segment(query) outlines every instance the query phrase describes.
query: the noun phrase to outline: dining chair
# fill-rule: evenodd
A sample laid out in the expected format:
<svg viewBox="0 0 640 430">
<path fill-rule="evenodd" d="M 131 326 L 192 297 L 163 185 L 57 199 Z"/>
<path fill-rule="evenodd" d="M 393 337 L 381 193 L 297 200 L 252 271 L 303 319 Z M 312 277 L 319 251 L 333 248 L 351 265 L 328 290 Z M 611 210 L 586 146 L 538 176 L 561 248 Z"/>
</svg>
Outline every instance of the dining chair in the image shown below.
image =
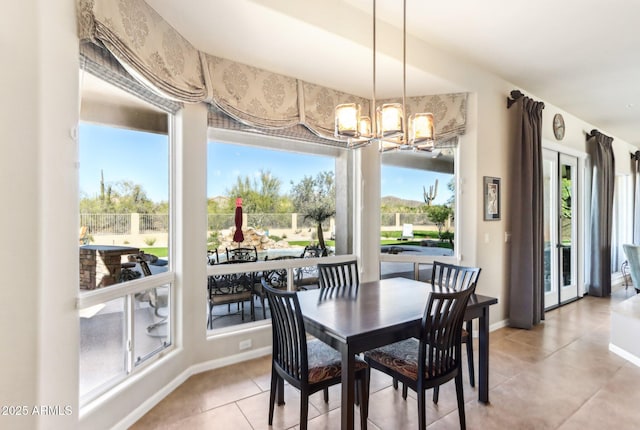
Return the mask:
<svg viewBox="0 0 640 430">
<path fill-rule="evenodd" d="M 464 290 L 477 283 L 481 270 L 481 268 L 460 266 L 437 261 L 433 261 L 431 281 L 432 285 L 450 288 L 459 291 Z M 470 386 L 475 387 L 475 378 L 473 352 L 472 320 L 466 321 L 466 327 L 462 329 L 462 343 L 467 345 L 466 346 Z M 437 388 L 434 392 L 434 400 L 437 404 Z"/>
<path fill-rule="evenodd" d="M 300 430 L 307 430 L 309 396 L 323 389 L 325 402 L 328 402 L 328 387 L 341 383 L 341 354 L 318 339 L 308 340 L 297 293 L 274 289 L 261 279 L 271 309 L 273 350 L 268 424 L 272 426 L 277 393 L 277 405 L 284 405 L 284 380 L 301 392 L 300 407 Z M 367 429 L 369 386 L 369 368 L 362 359 L 356 356 L 355 369 L 355 376 L 360 407 L 361 429 Z"/>
<path fill-rule="evenodd" d="M 365 352 L 364 358 L 371 368 L 377 369 L 403 383 L 404 387 L 408 387 L 417 392 L 419 420 L 419 430 L 426 430 L 426 389 L 435 388 L 453 379 L 455 383 L 460 429 L 466 429 L 461 364 L 461 339 L 464 316 L 469 297 L 475 291 L 475 284 L 462 291 L 431 292 L 423 314 L 419 339 L 411 338 Z M 402 396 L 406 399 L 404 391 Z"/>
<path fill-rule="evenodd" d="M 350 260 L 350 261 L 335 263 L 322 263 L 317 265 L 319 274 L 320 295 L 320 299 L 325 299 L 334 296 L 340 296 L 355 292 L 359 286 L 359 276 L 357 260 Z"/>
</svg>

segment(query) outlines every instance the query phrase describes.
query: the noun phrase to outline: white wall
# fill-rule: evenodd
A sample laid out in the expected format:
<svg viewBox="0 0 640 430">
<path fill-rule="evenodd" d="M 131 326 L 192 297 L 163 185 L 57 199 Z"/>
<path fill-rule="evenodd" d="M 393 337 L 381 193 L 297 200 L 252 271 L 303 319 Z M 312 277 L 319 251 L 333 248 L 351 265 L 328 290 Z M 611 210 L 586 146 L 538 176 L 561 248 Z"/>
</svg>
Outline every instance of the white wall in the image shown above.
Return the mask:
<svg viewBox="0 0 640 430">
<path fill-rule="evenodd" d="M 39 350 L 38 339 L 38 284 L 40 276 L 37 269 L 39 242 L 39 140 L 40 132 L 38 128 L 39 112 L 32 107 L 40 104 L 40 93 L 34 83 L 38 80 L 39 44 L 37 33 L 21 31 L 24 23 L 37 21 L 36 0 L 26 0 L 17 4 L 5 5 L 0 16 L 0 38 L 2 42 L 3 64 L 13 66 L 0 68 L 0 91 L 4 101 L 0 106 L 0 142 L 2 154 L 0 158 L 0 196 L 4 202 L 0 217 L 3 245 L 0 249 L 0 271 L 4 274 L 0 294 L 0 326 L 3 346 L 0 351 L 0 405 L 33 405 L 38 399 L 38 380 L 31 375 L 37 374 Z M 19 429 L 35 429 L 36 417 L 12 417 L 0 416 L 0 427 Z"/>
</svg>

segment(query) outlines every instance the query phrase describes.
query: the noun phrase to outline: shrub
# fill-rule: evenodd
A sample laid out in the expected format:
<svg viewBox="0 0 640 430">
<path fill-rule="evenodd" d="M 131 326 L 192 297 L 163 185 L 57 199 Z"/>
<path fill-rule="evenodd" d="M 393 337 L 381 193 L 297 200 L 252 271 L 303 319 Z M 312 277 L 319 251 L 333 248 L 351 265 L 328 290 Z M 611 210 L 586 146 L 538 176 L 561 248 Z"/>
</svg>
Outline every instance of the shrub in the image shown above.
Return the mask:
<svg viewBox="0 0 640 430">
<path fill-rule="evenodd" d="M 151 247 L 155 244 L 156 240 L 156 238 L 154 237 L 149 237 L 144 239 L 144 243 L 148 246 Z"/>
</svg>

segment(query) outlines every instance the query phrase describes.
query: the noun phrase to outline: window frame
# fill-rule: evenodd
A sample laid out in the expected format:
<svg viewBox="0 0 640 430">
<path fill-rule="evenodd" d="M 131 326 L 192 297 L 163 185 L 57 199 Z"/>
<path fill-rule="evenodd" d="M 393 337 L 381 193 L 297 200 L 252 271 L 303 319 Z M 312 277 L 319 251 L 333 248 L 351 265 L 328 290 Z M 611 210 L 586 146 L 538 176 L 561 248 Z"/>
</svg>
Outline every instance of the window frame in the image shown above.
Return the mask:
<svg viewBox="0 0 640 430">
<path fill-rule="evenodd" d="M 167 234 L 168 260 L 167 271 L 98 289 L 90 290 L 78 290 L 76 301 L 76 308 L 78 312 L 78 322 L 80 322 L 80 311 L 98 305 L 120 298 L 124 299 L 123 317 L 124 321 L 123 335 L 124 341 L 124 372 L 114 377 L 85 393 L 80 393 L 79 402 L 81 409 L 126 382 L 149 366 L 176 350 L 176 327 L 179 323 L 176 319 L 176 268 L 175 264 L 176 224 L 176 171 L 177 113 L 167 107 L 160 108 L 154 105 L 154 109 L 163 111 L 167 119 L 167 130 L 168 158 L 167 162 L 168 176 L 168 230 Z M 136 359 L 135 340 L 135 295 L 154 288 L 169 288 L 167 321 L 168 329 L 168 342 Z M 98 123 L 105 127 L 128 128 L 122 124 L 115 124 L 106 121 Z M 124 90 L 97 75 L 96 77 L 105 83 L 114 87 L 116 91 Z M 145 103 L 150 103 L 133 92 L 127 93 Z M 88 123 L 96 123 L 95 119 L 91 119 Z M 86 121 L 81 118 L 81 123 Z"/>
</svg>

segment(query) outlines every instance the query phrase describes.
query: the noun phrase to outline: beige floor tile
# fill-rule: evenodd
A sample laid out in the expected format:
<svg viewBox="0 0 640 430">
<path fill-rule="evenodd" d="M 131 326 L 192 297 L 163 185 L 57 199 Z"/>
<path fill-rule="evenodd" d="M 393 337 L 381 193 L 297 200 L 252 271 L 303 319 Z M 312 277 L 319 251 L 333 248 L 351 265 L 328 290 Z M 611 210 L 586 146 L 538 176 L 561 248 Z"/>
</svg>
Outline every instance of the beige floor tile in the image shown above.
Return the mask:
<svg viewBox="0 0 640 430">
<path fill-rule="evenodd" d="M 490 404 L 477 402 L 477 389 L 470 388 L 465 355 L 463 355 L 463 385 L 468 429 L 497 430 L 533 430 L 558 429 L 565 430 L 636 429 L 640 420 L 640 369 L 608 351 L 610 314 L 610 307 L 633 294 L 621 291 L 608 298 L 586 297 L 576 302 L 547 313 L 545 321 L 531 330 L 522 330 L 505 327 L 490 333 Z M 193 376 L 163 400 L 131 428 L 138 429 L 202 428 L 267 429 L 271 360 L 269 356 Z M 418 423 L 416 396 L 410 389 L 408 400 L 402 400 L 401 391 L 392 389 L 391 378 L 377 371 L 372 371 L 368 428 L 374 430 L 416 429 Z M 427 394 L 427 421 L 429 430 L 459 429 L 455 384 L 451 382 L 441 387 L 439 404 L 431 403 L 431 390 Z M 310 399 L 308 429 L 335 429 L 340 427 L 341 386 L 330 387 L 329 403 L 325 404 L 321 393 L 314 394 Z M 299 391 L 287 385 L 285 389 L 287 405 L 276 407 L 273 429 L 299 429 Z M 477 379 L 477 339 L 474 339 L 474 354 Z M 359 409 L 355 407 L 355 427 L 359 429 Z"/>
<path fill-rule="evenodd" d="M 222 406 L 197 415 L 190 416 L 174 423 L 166 428 L 169 430 L 181 430 L 185 429 L 194 430 L 208 430 L 214 428 L 221 428 L 237 430 L 253 430 L 253 428 L 239 409 L 237 405 L 232 403 L 228 405 Z"/>
<path fill-rule="evenodd" d="M 275 406 L 273 424 L 272 429 L 287 429 L 299 424 L 300 420 L 300 396 L 299 391 L 289 385 L 285 385 L 285 405 Z M 258 395 L 255 395 L 237 402 L 237 405 L 250 422 L 254 429 L 264 429 L 268 428 L 269 392 L 264 392 Z M 320 413 L 310 401 L 308 412 L 308 417 L 311 419 L 320 415 Z"/>
</svg>

